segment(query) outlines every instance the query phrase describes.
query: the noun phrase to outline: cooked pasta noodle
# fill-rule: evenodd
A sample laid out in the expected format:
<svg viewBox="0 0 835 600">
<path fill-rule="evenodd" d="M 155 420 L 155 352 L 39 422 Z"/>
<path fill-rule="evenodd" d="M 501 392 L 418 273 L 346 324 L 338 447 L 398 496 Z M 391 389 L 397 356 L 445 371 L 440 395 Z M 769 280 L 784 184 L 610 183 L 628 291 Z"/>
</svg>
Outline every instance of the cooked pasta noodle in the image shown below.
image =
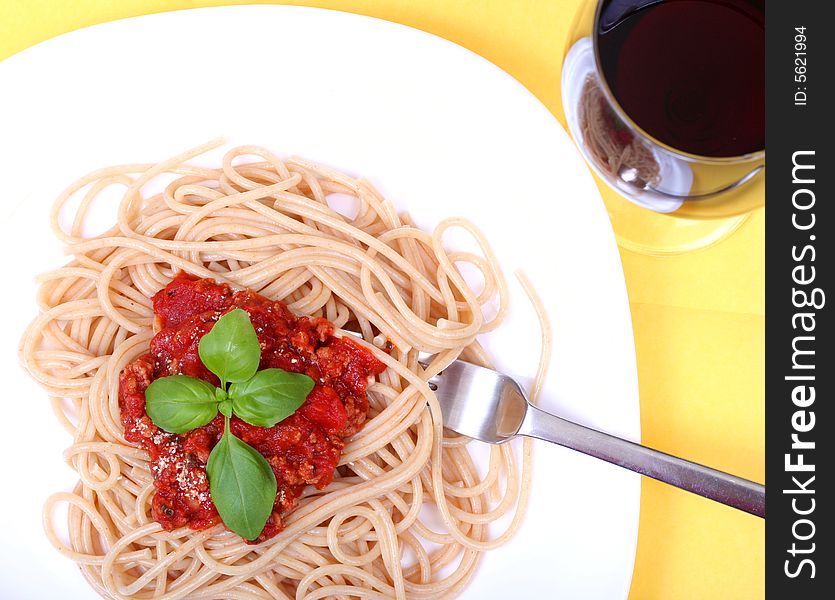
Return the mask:
<svg viewBox="0 0 835 600">
<path fill-rule="evenodd" d="M 300 159 L 281 159 L 261 147 L 244 146 L 227 151 L 219 168 L 198 167 L 189 161 L 220 144 L 216 141 L 158 164 L 134 164 L 99 170 L 77 181 L 58 198 L 51 213 L 52 227 L 73 259 L 64 267 L 42 276 L 37 300 L 40 312 L 23 337 L 20 352 L 25 367 L 47 390 L 58 419 L 74 440 L 64 457 L 81 479 L 73 491 L 54 494 L 45 504 L 44 521 L 49 540 L 65 556 L 75 561 L 92 587 L 106 598 L 307 598 L 452 598 L 462 591 L 476 571 L 481 554 L 509 540 L 525 511 L 531 471 L 530 442 L 524 443 L 520 461 L 511 445 L 490 447 L 487 468 L 479 470 L 468 449 L 470 440 L 443 431 L 439 405 L 426 381 L 459 356 L 485 365 L 488 361 L 475 336 L 497 328 L 507 308 L 507 288 L 486 239 L 465 219 L 446 219 L 431 233 L 419 230 L 365 181 Z M 153 311 L 149 299 L 181 270 L 284 301 L 295 314 L 325 317 L 342 330 L 356 332 L 387 369 L 369 386 L 369 421 L 346 444 L 333 482 L 323 491 L 308 487 L 281 533 L 261 544 L 249 545 L 221 525 L 203 531 L 165 530 L 149 516 L 154 486 L 146 451 L 125 442 L 119 416 L 118 378 L 124 366 L 146 351 L 152 334 Z M 115 226 L 91 238 L 81 234 L 92 206 L 111 185 L 125 187 Z M 464 228 L 481 248 L 479 253 L 445 251 L 442 237 L 451 228 Z M 332 193 L 351 197 L 357 214 L 349 217 L 329 207 Z M 482 274 L 477 290 L 468 286 L 457 264 L 468 263 Z M 67 505 L 69 537 L 64 540 L 55 520 L 55 505 Z M 512 513 L 507 530 L 491 536 L 490 523 Z M 534 388 L 539 388 L 547 359 L 548 335 L 544 326 L 544 356 Z M 146 194 L 145 189 L 163 177 L 171 179 L 160 193 Z M 67 228 L 60 225 L 69 204 L 81 198 Z M 418 362 L 419 352 L 433 355 L 425 370 Z"/>
</svg>

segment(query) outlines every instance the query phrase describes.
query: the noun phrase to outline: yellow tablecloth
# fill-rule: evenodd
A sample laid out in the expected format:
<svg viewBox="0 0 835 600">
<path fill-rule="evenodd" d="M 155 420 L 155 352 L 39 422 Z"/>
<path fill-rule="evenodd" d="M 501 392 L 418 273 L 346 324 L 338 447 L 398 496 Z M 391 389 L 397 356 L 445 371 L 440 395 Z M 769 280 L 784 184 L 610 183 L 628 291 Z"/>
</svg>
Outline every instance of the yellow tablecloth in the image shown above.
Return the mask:
<svg viewBox="0 0 835 600">
<path fill-rule="evenodd" d="M 764 212 L 761 208 L 728 240 L 709 248 L 673 257 L 653 257 L 621 251 L 632 311 L 639 373 L 643 441 L 651 446 L 762 482 L 764 475 Z M 764 597 L 764 521 L 646 479 L 643 483 L 638 548 L 630 599 L 751 599 Z M 563 122 L 559 85 L 563 53 L 572 19 L 581 0 L 305 0 L 285 3 L 317 6 L 365 14 L 409 25 L 445 37 L 486 57 L 522 82 Z M 252 3 L 214 0 L 0 0 L 0 59 L 55 35 L 99 22 L 160 11 L 207 6 Z M 764 194 L 761 181 L 744 193 Z M 601 192 L 609 201 L 612 193 L 601 184 Z"/>
</svg>

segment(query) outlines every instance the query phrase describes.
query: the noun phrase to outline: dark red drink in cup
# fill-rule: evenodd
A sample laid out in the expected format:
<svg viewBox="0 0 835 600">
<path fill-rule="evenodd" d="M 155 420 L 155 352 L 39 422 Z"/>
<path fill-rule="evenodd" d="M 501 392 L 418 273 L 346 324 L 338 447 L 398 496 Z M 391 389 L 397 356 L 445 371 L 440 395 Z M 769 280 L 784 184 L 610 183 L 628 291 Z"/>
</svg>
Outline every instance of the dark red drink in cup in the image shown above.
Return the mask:
<svg viewBox="0 0 835 600">
<path fill-rule="evenodd" d="M 710 200 L 713 207 L 764 169 L 764 0 L 589 0 L 595 15 L 580 11 L 591 22 L 590 33 L 574 41 L 563 64 L 563 98 L 569 130 L 589 163 L 608 184 L 634 203 L 662 213 L 683 212 L 694 215 L 694 201 L 705 207 L 701 215 L 739 212 L 735 209 L 715 210 L 702 201 Z"/>
<path fill-rule="evenodd" d="M 736 157 L 764 150 L 764 16 L 762 0 L 667 0 L 651 2 L 630 0 L 605 0 L 601 3 L 596 32 L 597 52 L 603 79 L 625 115 L 649 136 L 669 147 L 688 154 L 709 157 Z"/>
</svg>

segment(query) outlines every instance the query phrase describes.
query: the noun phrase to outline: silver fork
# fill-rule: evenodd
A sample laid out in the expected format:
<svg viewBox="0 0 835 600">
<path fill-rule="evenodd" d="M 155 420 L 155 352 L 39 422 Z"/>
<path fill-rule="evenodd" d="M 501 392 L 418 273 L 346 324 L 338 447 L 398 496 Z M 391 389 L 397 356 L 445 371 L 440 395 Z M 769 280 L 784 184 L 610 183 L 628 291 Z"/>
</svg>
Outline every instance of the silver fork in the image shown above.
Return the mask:
<svg viewBox="0 0 835 600">
<path fill-rule="evenodd" d="M 597 458 L 761 517 L 765 517 L 765 487 L 760 484 L 658 451 L 575 423 L 548 413 L 530 404 L 522 387 L 510 377 L 490 369 L 456 360 L 428 382 L 439 400 L 445 427 L 460 434 L 492 444 L 500 444 L 520 435 L 552 442 Z"/>
</svg>

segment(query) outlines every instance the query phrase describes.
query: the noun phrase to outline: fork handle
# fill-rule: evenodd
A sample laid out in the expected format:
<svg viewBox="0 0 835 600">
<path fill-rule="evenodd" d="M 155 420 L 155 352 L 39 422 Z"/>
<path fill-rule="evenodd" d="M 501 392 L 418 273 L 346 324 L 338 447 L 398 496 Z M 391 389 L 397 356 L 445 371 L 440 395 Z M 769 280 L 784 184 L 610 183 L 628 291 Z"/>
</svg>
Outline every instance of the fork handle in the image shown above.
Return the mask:
<svg viewBox="0 0 835 600">
<path fill-rule="evenodd" d="M 658 480 L 760 517 L 765 517 L 765 487 L 757 483 L 661 452 L 578 424 L 556 416 L 529 405 L 523 422 L 517 434 L 536 438 L 558 444 Z"/>
</svg>

